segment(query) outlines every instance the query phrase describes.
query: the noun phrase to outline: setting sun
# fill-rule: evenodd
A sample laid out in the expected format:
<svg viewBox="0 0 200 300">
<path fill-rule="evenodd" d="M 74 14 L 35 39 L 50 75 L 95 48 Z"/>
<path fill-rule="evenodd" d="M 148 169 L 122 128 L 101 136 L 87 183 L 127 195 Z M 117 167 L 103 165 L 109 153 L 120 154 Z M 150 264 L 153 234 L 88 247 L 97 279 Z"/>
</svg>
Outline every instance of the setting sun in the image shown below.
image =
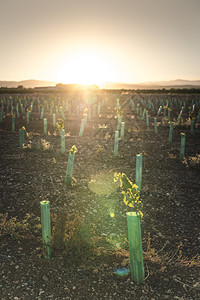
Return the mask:
<svg viewBox="0 0 200 300">
<path fill-rule="evenodd" d="M 55 80 L 65 83 L 65 82 L 69 83 L 84 84 L 88 85 L 93 84 L 97 84 L 97 85 L 106 80 L 109 80 L 114 77 L 112 69 L 108 60 L 100 54 L 89 50 L 81 50 L 80 50 L 70 54 L 67 58 L 62 58 L 60 63 L 58 65 L 57 69 L 55 73 Z"/>
</svg>

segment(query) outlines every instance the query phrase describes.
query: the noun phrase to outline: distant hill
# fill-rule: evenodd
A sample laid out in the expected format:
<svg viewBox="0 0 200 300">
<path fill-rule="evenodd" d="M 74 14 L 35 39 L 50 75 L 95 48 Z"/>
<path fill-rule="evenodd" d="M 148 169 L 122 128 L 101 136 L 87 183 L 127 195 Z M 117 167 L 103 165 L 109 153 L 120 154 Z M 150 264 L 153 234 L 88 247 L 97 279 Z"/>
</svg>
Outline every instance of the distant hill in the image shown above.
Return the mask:
<svg viewBox="0 0 200 300">
<path fill-rule="evenodd" d="M 152 82 L 139 83 L 135 84 L 130 84 L 117 82 L 105 82 L 101 84 L 101 88 L 108 89 L 159 89 L 166 88 L 164 89 L 179 88 L 200 88 L 200 80 L 194 80 L 196 81 L 188 80 L 177 79 L 177 80 L 166 81 Z"/>
<path fill-rule="evenodd" d="M 195 85 L 200 86 L 200 80 L 189 80 L 178 79 L 169 81 L 151 82 L 148 82 L 148 84 L 157 84 L 165 86 L 172 85 Z"/>
<path fill-rule="evenodd" d="M 58 82 L 49 81 L 35 80 L 25 80 L 21 81 L 0 81 L 0 87 L 15 88 L 22 85 L 25 88 L 44 87 L 47 86 L 55 86 Z"/>
<path fill-rule="evenodd" d="M 164 88 L 166 89 L 177 88 L 175 89 L 182 88 L 200 88 L 200 80 L 186 80 L 178 79 L 176 80 L 166 81 L 152 82 L 148 82 L 133 84 L 117 82 L 103 82 L 100 86 L 100 88 L 105 89 L 160 89 Z M 25 88 L 46 87 L 55 87 L 58 82 L 51 81 L 33 80 L 26 80 L 22 81 L 0 81 L 0 87 L 15 88 L 19 86 L 23 86 Z"/>
</svg>

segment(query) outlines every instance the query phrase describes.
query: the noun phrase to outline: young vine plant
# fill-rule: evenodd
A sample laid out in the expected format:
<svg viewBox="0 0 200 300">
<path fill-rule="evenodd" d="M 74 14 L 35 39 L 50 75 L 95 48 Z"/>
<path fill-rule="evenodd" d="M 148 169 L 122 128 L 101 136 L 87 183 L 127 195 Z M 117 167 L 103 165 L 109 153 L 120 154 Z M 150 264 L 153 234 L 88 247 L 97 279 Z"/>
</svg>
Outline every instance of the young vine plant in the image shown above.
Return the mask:
<svg viewBox="0 0 200 300">
<path fill-rule="evenodd" d="M 73 145 L 70 150 L 70 152 L 72 155 L 76 153 L 78 151 L 75 145 Z"/>
<path fill-rule="evenodd" d="M 120 183 L 121 193 L 122 193 L 124 197 L 123 200 L 126 205 L 134 209 L 133 210 L 133 211 L 140 215 L 142 219 L 143 215 L 142 211 L 143 205 L 140 199 L 140 193 L 138 190 L 138 186 L 129 180 L 129 179 L 125 173 L 115 173 L 114 176 L 114 182 L 118 182 Z"/>
<path fill-rule="evenodd" d="M 62 131 L 60 130 L 64 129 L 64 121 L 61 119 L 57 119 L 56 125 L 59 131 Z"/>
</svg>

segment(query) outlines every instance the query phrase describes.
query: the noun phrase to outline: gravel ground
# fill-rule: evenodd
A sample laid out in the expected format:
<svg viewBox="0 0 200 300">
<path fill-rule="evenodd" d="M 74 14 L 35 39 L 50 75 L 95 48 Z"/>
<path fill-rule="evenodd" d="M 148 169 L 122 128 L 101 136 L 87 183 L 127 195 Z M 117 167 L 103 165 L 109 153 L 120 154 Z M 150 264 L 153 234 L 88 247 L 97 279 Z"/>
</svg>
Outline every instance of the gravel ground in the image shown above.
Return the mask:
<svg viewBox="0 0 200 300">
<path fill-rule="evenodd" d="M 0 296 L 1 300 L 16 299 L 52 299 L 56 300 L 67 299 L 156 299 L 174 299 L 185 300 L 200 299 L 199 246 L 200 234 L 199 230 L 200 160 L 200 123 L 196 127 L 193 136 L 186 122 L 179 126 L 175 125 L 172 144 L 168 142 L 169 130 L 166 119 L 162 114 L 158 117 L 158 135 L 154 134 L 153 119 L 156 115 L 156 111 L 149 111 L 150 127 L 146 126 L 145 122 L 124 100 L 128 96 L 121 96 L 122 107 L 124 111 L 125 131 L 125 139 L 119 141 L 119 155 L 115 159 L 113 155 L 113 145 L 114 132 L 117 125 L 113 103 L 115 96 L 110 96 L 108 104 L 101 109 L 101 115 L 88 121 L 83 137 L 78 136 L 81 119 L 73 115 L 65 121 L 67 151 L 74 143 L 78 149 L 75 160 L 73 186 L 69 187 L 64 184 L 68 155 L 68 151 L 63 156 L 60 152 L 60 138 L 49 121 L 49 134 L 45 137 L 36 104 L 30 119 L 30 124 L 26 125 L 25 114 L 16 121 L 16 131 L 11 133 L 11 116 L 7 115 L 0 125 L 1 148 L 0 169 L 1 182 L 0 186 L 1 196 L 0 207 L 2 215 L 0 221 Z M 130 266 L 127 238 L 126 215 L 127 209 L 122 200 L 122 196 L 112 180 L 114 172 L 125 172 L 133 182 L 135 174 L 136 154 L 143 152 L 143 171 L 141 196 L 144 216 L 141 222 L 142 240 L 144 257 L 145 279 L 144 284 L 138 284 L 132 281 L 130 273 L 123 277 L 117 276 L 113 270 Z M 74 225 L 73 218 L 80 217 L 89 232 L 94 229 L 95 247 L 87 248 L 90 240 L 81 240 L 73 247 L 60 240 L 62 244 L 59 248 L 55 241 L 60 229 L 63 213 L 68 226 Z M 43 259 L 40 221 L 40 207 L 39 202 L 46 199 L 50 200 L 54 245 L 51 260 Z M 26 127 L 26 145 L 32 143 L 32 149 L 19 150 L 18 131 L 22 126 Z M 181 131 L 186 133 L 186 141 L 185 160 L 181 163 L 179 159 Z M 182 97 L 190 102 L 189 96 L 171 95 L 171 99 Z M 172 118 L 177 116 L 179 108 L 174 106 Z M 153 95 L 154 99 L 166 98 L 166 95 L 157 96 Z M 140 95 L 145 101 L 150 96 Z M 8 213 L 5 225 L 3 221 Z M 137 95 L 133 100 L 137 103 Z M 45 116 L 50 119 L 49 112 Z M 43 149 L 41 145 L 41 139 L 43 139 Z M 111 212 L 115 215 L 111 219 Z"/>
</svg>

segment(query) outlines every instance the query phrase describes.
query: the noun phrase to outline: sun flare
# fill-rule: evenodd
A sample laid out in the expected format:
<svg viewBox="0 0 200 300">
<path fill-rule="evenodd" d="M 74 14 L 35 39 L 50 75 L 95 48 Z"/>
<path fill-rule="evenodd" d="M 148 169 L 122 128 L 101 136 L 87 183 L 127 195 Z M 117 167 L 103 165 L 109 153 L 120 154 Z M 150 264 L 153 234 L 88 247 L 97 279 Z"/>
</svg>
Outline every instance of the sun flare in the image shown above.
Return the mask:
<svg viewBox="0 0 200 300">
<path fill-rule="evenodd" d="M 113 74 L 112 69 L 109 63 L 107 58 L 103 57 L 101 54 L 90 51 L 81 51 L 81 50 L 70 54 L 67 58 L 62 58 L 56 73 L 56 81 L 67 83 L 85 84 L 86 85 L 97 84 L 98 86 L 101 82 L 109 80 L 113 78 Z"/>
</svg>

